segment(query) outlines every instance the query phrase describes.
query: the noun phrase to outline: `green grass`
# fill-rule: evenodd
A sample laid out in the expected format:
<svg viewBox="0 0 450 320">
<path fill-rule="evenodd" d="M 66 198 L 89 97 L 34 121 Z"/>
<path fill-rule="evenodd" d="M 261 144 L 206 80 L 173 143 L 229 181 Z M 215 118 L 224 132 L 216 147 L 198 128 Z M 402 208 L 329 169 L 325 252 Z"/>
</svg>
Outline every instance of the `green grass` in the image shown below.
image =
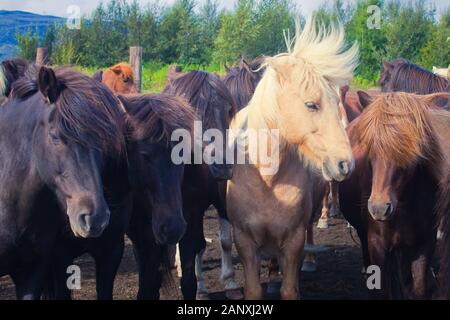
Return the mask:
<svg viewBox="0 0 450 320">
<path fill-rule="evenodd" d="M 166 76 L 169 66 L 167 64 L 152 62 L 148 62 L 143 64 L 142 79 L 142 91 L 148 93 L 157 93 L 162 91 L 166 82 Z M 192 64 L 190 65 L 181 65 L 184 71 L 195 70 L 199 70 L 216 73 L 222 75 L 225 73 L 224 68 L 219 65 L 213 64 L 206 66 L 201 66 Z M 378 87 L 377 81 L 368 80 L 363 78 L 360 76 L 355 76 L 352 83 L 352 88 L 359 90 L 366 90 Z M 74 66 L 75 69 L 91 76 L 100 68 L 97 67 L 90 67 Z"/>
<path fill-rule="evenodd" d="M 151 62 L 143 64 L 142 77 L 142 92 L 161 92 L 165 86 L 166 80 L 166 76 L 169 66 L 169 65 L 160 63 Z M 225 73 L 224 68 L 218 65 L 214 64 L 207 66 L 203 66 L 191 64 L 189 65 L 181 65 L 184 71 L 195 70 L 199 70 L 221 74 L 221 75 Z M 100 68 L 96 67 L 90 67 L 74 66 L 74 70 L 75 69 L 88 75 L 88 76 L 92 76 Z M 106 68 L 102 68 L 103 70 Z"/>
</svg>

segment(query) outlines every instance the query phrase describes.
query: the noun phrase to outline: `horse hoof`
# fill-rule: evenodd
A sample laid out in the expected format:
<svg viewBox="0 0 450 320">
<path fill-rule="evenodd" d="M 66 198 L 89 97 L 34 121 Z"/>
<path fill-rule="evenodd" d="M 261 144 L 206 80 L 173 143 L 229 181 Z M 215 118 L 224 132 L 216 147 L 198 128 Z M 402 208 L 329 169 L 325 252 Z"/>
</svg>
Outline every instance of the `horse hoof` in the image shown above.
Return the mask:
<svg viewBox="0 0 450 320">
<path fill-rule="evenodd" d="M 302 267 L 301 271 L 306 272 L 315 272 L 317 271 L 317 267 L 316 262 L 308 261 L 304 261 L 302 265 Z"/>
<path fill-rule="evenodd" d="M 342 212 L 341 212 L 340 208 L 337 208 L 331 207 L 329 212 L 330 214 L 329 216 L 333 218 L 335 218 L 343 216 Z"/>
<path fill-rule="evenodd" d="M 318 229 L 327 229 L 328 227 L 328 219 L 319 219 L 317 226 Z"/>
<path fill-rule="evenodd" d="M 243 294 L 242 294 L 240 289 L 236 289 L 232 290 L 227 290 L 225 293 L 226 298 L 229 300 L 242 300 L 244 298 Z"/>
<path fill-rule="evenodd" d="M 276 295 L 280 292 L 280 288 L 278 283 L 274 282 L 268 282 L 267 285 L 266 291 L 268 295 Z"/>
<path fill-rule="evenodd" d="M 210 300 L 208 292 L 197 292 L 196 296 L 196 300 Z"/>
</svg>

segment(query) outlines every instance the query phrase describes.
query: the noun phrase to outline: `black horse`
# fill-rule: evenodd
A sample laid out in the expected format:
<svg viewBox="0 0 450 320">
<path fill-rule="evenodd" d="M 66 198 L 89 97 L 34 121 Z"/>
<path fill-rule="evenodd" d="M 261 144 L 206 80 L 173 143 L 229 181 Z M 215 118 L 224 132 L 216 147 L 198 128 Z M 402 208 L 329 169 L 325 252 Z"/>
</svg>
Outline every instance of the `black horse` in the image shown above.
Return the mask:
<svg viewBox="0 0 450 320">
<path fill-rule="evenodd" d="M 104 166 L 108 166 L 105 160 L 116 157 L 124 152 L 124 144 L 121 118 L 114 96 L 100 84 L 72 70 L 30 66 L 22 77 L 13 84 L 9 100 L 0 108 L 0 276 L 10 274 L 16 286 L 16 291 L 18 299 L 39 299 L 48 273 L 58 235 L 63 226 L 68 226 L 77 238 L 98 238 L 109 223 L 110 212 L 104 196 L 104 190 L 101 177 Z"/>
<path fill-rule="evenodd" d="M 65 234 L 59 240 L 59 249 L 54 256 L 58 264 L 54 268 L 53 279 L 55 283 L 52 298 L 69 299 L 71 294 L 66 285 L 67 275 L 66 270 L 75 258 L 85 253 L 92 254 L 96 263 L 97 299 L 112 299 L 114 279 L 122 257 L 124 245 L 124 236 L 127 232 L 134 245 L 136 257 L 139 265 L 141 286 L 161 286 L 161 277 L 158 269 L 166 248 L 164 244 L 178 242 L 184 233 L 186 224 L 183 217 L 181 199 L 181 184 L 184 166 L 174 164 L 171 158 L 172 141 L 170 136 L 175 129 L 182 129 L 191 132 L 195 115 L 186 103 L 176 98 L 165 95 L 141 95 L 137 96 L 119 96 L 123 109 L 123 115 L 127 121 L 125 134 L 127 150 L 127 161 L 105 176 L 105 192 L 109 191 L 106 197 L 111 208 L 111 222 L 100 238 L 92 240 L 76 239 Z M 152 278 L 146 278 L 142 270 L 148 270 Z M 150 254 L 161 257 L 159 259 L 149 259 Z"/>
<path fill-rule="evenodd" d="M 203 233 L 203 219 L 204 213 L 210 205 L 214 205 L 222 218 L 227 216 L 224 205 L 224 185 L 223 181 L 230 178 L 232 173 L 232 166 L 226 163 L 224 152 L 222 161 L 208 165 L 203 162 L 197 164 L 193 163 L 186 166 L 185 170 L 182 190 L 183 198 L 183 210 L 187 225 L 186 233 L 179 243 L 182 272 L 181 287 L 184 299 L 195 299 L 197 290 L 197 281 L 195 271 L 195 256 L 204 249 L 206 245 Z M 230 120 L 236 112 L 235 102 L 227 88 L 217 75 L 199 71 L 190 71 L 174 79 L 165 89 L 165 93 L 185 98 L 193 108 L 202 123 L 202 134 L 210 129 L 217 129 L 225 138 Z M 223 139 L 222 151 L 226 150 L 226 139 Z M 202 152 L 210 146 L 204 145 Z"/>
</svg>

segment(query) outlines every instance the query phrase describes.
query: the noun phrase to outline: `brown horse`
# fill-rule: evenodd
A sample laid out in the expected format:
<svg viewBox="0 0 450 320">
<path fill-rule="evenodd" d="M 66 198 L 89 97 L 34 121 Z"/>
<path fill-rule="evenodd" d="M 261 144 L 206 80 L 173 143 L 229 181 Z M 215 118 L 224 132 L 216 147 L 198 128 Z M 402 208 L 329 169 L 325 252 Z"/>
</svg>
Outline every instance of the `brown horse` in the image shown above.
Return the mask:
<svg viewBox="0 0 450 320">
<path fill-rule="evenodd" d="M 113 92 L 117 94 L 131 94 L 138 93 L 137 89 L 134 82 L 133 72 L 130 65 L 122 62 L 115 65 L 109 68 L 104 72 L 100 70 L 95 73 L 93 77 L 96 80 L 102 82 Z"/>
<path fill-rule="evenodd" d="M 248 106 L 240 111 L 234 119 L 230 128 L 250 133 L 257 130 L 253 138 L 245 138 L 250 162 L 234 165 L 235 173 L 227 186 L 227 211 L 233 227 L 235 243 L 244 266 L 246 299 L 262 299 L 263 293 L 259 279 L 260 269 L 260 257 L 262 253 L 278 258 L 283 274 L 281 293 L 282 299 L 298 299 L 299 259 L 303 253 L 306 229 L 316 212 L 320 212 L 321 203 L 325 190 L 326 180 L 342 181 L 349 176 L 353 168 L 353 159 L 348 138 L 339 117 L 339 88 L 349 83 L 352 77 L 358 50 L 355 46 L 345 51 L 344 31 L 342 27 L 326 29 L 317 26 L 314 19 L 308 19 L 302 33 L 298 30 L 295 44 L 287 53 L 266 59 L 266 70 Z M 260 148 L 269 153 L 268 163 L 251 151 Z"/>
<path fill-rule="evenodd" d="M 440 92 L 445 92 L 450 82 L 448 79 L 441 77 L 410 62 L 404 59 L 398 59 L 391 62 L 384 62 L 380 80 L 380 85 L 383 92 L 395 92 L 400 91 L 419 94 L 428 94 Z"/>
<path fill-rule="evenodd" d="M 349 126 L 348 132 L 356 162 L 355 172 L 350 179 L 340 185 L 340 204 L 345 217 L 356 229 L 361 241 L 365 268 L 371 265 L 379 266 L 381 271 L 381 289 L 375 291 L 375 297 L 388 298 L 414 298 L 423 299 L 430 296 L 428 279 L 430 263 L 434 251 L 437 230 L 434 212 L 445 157 L 441 141 L 442 130 L 437 130 L 433 124 L 436 118 L 443 117 L 449 118 L 448 112 L 440 110 L 434 103 L 442 95 L 421 96 L 403 93 L 382 94 L 372 100 L 367 97 L 361 103 L 366 110 Z"/>
</svg>

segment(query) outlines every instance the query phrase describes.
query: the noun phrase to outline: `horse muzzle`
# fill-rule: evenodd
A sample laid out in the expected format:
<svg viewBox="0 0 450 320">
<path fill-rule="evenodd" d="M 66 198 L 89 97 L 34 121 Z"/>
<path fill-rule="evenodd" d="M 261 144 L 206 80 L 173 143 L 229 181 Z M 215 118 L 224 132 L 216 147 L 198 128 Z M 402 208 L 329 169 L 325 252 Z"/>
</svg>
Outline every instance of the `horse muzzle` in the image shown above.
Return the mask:
<svg viewBox="0 0 450 320">
<path fill-rule="evenodd" d="M 373 201 L 369 199 L 368 204 L 368 210 L 373 219 L 377 221 L 386 221 L 390 219 L 393 215 L 394 210 L 394 206 L 392 202 L 387 202 Z"/>
<path fill-rule="evenodd" d="M 333 161 L 329 160 L 325 160 L 322 165 L 322 174 L 325 180 L 330 182 L 332 181 L 341 182 L 348 178 L 352 172 L 354 168 L 354 161 L 342 160 Z"/>
</svg>

